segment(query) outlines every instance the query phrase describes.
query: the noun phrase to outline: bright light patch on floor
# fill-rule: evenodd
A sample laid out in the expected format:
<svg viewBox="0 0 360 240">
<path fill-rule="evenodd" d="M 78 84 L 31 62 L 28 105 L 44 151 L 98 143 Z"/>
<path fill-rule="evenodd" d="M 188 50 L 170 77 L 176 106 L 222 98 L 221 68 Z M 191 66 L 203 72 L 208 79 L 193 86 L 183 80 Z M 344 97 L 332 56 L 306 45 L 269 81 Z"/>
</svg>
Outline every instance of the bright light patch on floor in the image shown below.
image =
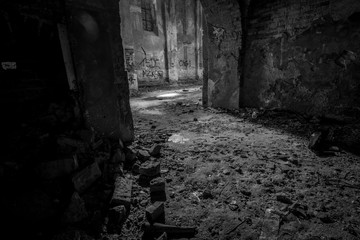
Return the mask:
<svg viewBox="0 0 360 240">
<path fill-rule="evenodd" d="M 139 112 L 143 114 L 154 115 L 164 115 L 164 112 L 157 110 L 140 110 Z"/>
<path fill-rule="evenodd" d="M 174 134 L 167 140 L 174 143 L 184 143 L 190 140 L 190 139 L 184 137 L 179 134 Z"/>
<path fill-rule="evenodd" d="M 166 94 L 158 95 L 157 98 L 170 98 L 175 97 L 181 95 L 178 93 L 168 93 Z"/>
</svg>

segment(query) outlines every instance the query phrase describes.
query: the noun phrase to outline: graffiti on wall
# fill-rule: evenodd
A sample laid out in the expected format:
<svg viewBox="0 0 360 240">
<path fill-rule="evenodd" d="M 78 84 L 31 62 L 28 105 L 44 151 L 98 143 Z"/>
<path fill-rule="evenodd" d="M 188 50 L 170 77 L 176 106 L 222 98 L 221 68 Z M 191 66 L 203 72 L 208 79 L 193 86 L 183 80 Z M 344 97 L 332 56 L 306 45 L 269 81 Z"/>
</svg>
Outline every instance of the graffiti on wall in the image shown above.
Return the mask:
<svg viewBox="0 0 360 240">
<path fill-rule="evenodd" d="M 149 57 L 145 56 L 139 64 L 139 66 L 147 68 L 154 68 L 159 67 L 159 62 L 161 61 L 157 58 L 153 57 Z"/>
<path fill-rule="evenodd" d="M 128 79 L 130 86 L 136 84 L 137 78 L 136 74 L 134 73 L 132 73 L 128 72 Z"/>
<path fill-rule="evenodd" d="M 163 71 L 158 69 L 143 69 L 142 71 L 142 75 L 143 77 L 147 77 L 152 79 L 154 80 L 158 80 L 163 78 Z"/>
<path fill-rule="evenodd" d="M 229 41 L 237 41 L 241 39 L 241 30 L 235 29 L 230 30 L 225 28 L 216 26 L 209 23 L 210 35 L 210 40 L 214 43 L 215 43 L 219 48 L 224 40 Z"/>
<path fill-rule="evenodd" d="M 125 66 L 127 71 L 129 71 L 133 70 L 135 60 L 134 59 L 134 49 L 128 48 L 126 48 L 125 51 Z"/>
<path fill-rule="evenodd" d="M 153 57 L 148 57 L 144 56 L 146 57 L 140 62 L 139 66 L 141 67 L 142 71 L 142 76 L 145 77 L 155 80 L 157 80 L 163 78 L 163 72 L 160 67 L 159 65 L 160 59 Z"/>
<path fill-rule="evenodd" d="M 17 69 L 17 65 L 16 62 L 2 62 L 1 65 L 3 70 L 15 70 Z"/>
<path fill-rule="evenodd" d="M 186 68 L 191 67 L 191 61 L 189 60 L 179 60 L 179 66 L 183 68 Z"/>
<path fill-rule="evenodd" d="M 141 70 L 142 74 L 142 77 L 149 78 L 153 80 L 159 80 L 163 78 L 164 74 L 163 70 L 161 70 L 160 63 L 160 59 L 156 57 L 150 56 L 148 56 L 148 55 L 144 49 L 142 48 L 144 56 L 140 63 L 136 64 L 136 66 L 137 70 Z"/>
<path fill-rule="evenodd" d="M 211 28 L 211 31 L 212 39 L 216 45 L 220 45 L 223 40 L 224 40 L 225 34 L 225 29 L 221 27 L 217 27 L 213 25 L 210 24 Z"/>
<path fill-rule="evenodd" d="M 159 64 L 161 60 L 155 57 L 149 57 L 145 56 L 142 61 L 138 64 L 138 66 L 142 71 L 142 77 L 151 78 L 149 79 L 157 80 L 162 79 L 164 74 L 163 73 Z"/>
</svg>

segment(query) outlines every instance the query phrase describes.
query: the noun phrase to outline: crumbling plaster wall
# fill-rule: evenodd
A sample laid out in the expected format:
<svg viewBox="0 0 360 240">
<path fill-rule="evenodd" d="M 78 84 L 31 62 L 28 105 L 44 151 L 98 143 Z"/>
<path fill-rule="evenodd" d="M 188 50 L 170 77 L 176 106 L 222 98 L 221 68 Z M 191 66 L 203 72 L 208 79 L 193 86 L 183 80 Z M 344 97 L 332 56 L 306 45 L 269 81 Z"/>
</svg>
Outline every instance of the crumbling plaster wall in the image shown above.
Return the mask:
<svg viewBox="0 0 360 240">
<path fill-rule="evenodd" d="M 182 1 L 176 1 L 176 16 L 177 38 L 177 61 L 172 63 L 177 68 L 179 81 L 185 82 L 189 81 L 192 82 L 202 79 L 202 41 L 199 41 L 200 36 L 202 31 L 202 13 L 199 2 L 198 0 L 186 0 Z"/>
<path fill-rule="evenodd" d="M 241 68 L 239 67 L 241 46 L 242 42 L 242 33 L 241 14 L 239 1 L 233 0 L 201 0 L 207 24 L 206 28 L 207 38 L 204 42 L 204 51 L 206 51 L 204 59 L 205 68 L 207 71 L 204 76 L 207 83 L 207 102 L 208 105 L 214 107 L 223 107 L 229 109 L 235 109 L 239 107 L 240 77 Z"/>
<path fill-rule="evenodd" d="M 129 1 L 125 1 L 120 1 L 121 6 L 120 11 L 123 21 L 122 26 L 122 35 L 124 38 L 123 42 L 125 49 L 125 55 L 129 56 L 129 51 L 132 52 L 132 59 L 130 62 L 126 61 L 127 70 L 136 74 L 133 79 L 129 79 L 130 83 L 137 80 L 139 85 L 158 85 L 162 84 L 167 80 L 165 58 L 165 37 L 161 7 L 163 0 L 159 0 L 149 1 L 153 4 L 155 16 L 153 14 L 154 27 L 154 31 L 147 31 L 143 29 L 141 0 Z M 129 61 L 129 57 L 125 58 Z"/>
<path fill-rule="evenodd" d="M 180 81 L 185 81 L 197 79 L 201 79 L 202 75 L 202 56 L 201 51 L 202 45 L 200 40 L 202 27 L 201 14 L 199 0 L 188 0 L 184 1 L 168 0 L 158 0 L 150 1 L 153 5 L 154 9 L 153 13 L 155 27 L 154 31 L 148 31 L 144 29 L 142 16 L 144 15 L 140 0 L 132 1 L 128 0 L 120 1 L 120 12 L 123 20 L 122 27 L 123 44 L 125 49 L 126 68 L 131 89 L 137 89 L 137 86 L 161 85 L 169 83 L 177 83 Z"/>
<path fill-rule="evenodd" d="M 328 0 L 306 1 L 273 1 L 253 0 L 249 10 L 250 21 L 245 64 L 245 75 L 243 93 L 244 106 L 284 108 L 311 114 L 341 113 L 350 107 L 360 107 L 360 70 L 358 57 L 360 53 L 360 2 L 356 0 Z"/>
</svg>

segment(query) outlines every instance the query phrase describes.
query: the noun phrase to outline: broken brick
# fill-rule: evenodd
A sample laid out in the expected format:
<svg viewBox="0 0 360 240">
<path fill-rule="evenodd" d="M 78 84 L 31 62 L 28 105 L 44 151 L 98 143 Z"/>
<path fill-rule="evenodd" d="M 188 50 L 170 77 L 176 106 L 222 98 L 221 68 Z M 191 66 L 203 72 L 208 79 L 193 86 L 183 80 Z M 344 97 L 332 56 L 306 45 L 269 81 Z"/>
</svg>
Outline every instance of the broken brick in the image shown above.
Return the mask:
<svg viewBox="0 0 360 240">
<path fill-rule="evenodd" d="M 151 223 L 156 222 L 160 217 L 164 216 L 164 203 L 162 202 L 155 202 L 155 203 L 146 208 L 146 216 L 147 220 Z"/>
<path fill-rule="evenodd" d="M 287 204 L 291 204 L 293 203 L 291 199 L 286 196 L 282 194 L 278 194 L 276 197 L 277 201 Z"/>
<path fill-rule="evenodd" d="M 165 180 L 163 178 L 159 177 L 157 178 L 156 178 L 150 181 L 150 192 L 152 193 L 161 192 L 165 192 Z"/>
<path fill-rule="evenodd" d="M 320 132 L 316 132 L 311 135 L 308 147 L 311 149 L 315 149 L 318 146 L 321 139 L 322 133 Z"/>
<path fill-rule="evenodd" d="M 74 183 L 74 188 L 80 193 L 84 191 L 94 183 L 101 175 L 102 174 L 97 163 L 95 161 L 94 163 L 88 166 L 84 169 L 76 174 L 72 179 L 73 185 Z"/>
<path fill-rule="evenodd" d="M 147 162 L 145 163 L 144 163 L 140 166 L 139 171 L 140 174 L 148 177 L 152 177 L 156 176 L 160 174 L 160 163 L 158 162 Z"/>
<path fill-rule="evenodd" d="M 140 161 L 144 162 L 150 159 L 151 156 L 150 155 L 148 151 L 143 150 L 139 150 L 137 153 L 137 156 Z"/>
<path fill-rule="evenodd" d="M 126 179 L 122 177 L 117 177 L 115 181 L 115 186 L 113 195 L 111 200 L 110 205 L 113 206 L 126 205 L 124 206 L 128 208 L 130 207 L 132 191 L 132 181 L 128 179 Z"/>
<path fill-rule="evenodd" d="M 112 224 L 118 224 L 124 221 L 126 217 L 126 210 L 125 206 L 121 205 L 122 206 L 117 206 L 110 209 L 108 214 L 109 220 Z"/>
<path fill-rule="evenodd" d="M 161 149 L 161 145 L 155 144 L 150 148 L 149 152 L 151 156 L 156 157 L 160 156 Z"/>
</svg>

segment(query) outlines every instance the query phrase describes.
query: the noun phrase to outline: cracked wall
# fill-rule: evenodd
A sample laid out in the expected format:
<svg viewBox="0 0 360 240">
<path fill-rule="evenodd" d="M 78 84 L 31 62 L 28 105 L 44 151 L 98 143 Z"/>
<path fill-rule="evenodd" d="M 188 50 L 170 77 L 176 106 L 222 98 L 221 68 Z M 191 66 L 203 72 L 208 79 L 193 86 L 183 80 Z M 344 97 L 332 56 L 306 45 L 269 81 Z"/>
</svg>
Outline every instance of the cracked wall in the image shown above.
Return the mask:
<svg viewBox="0 0 360 240">
<path fill-rule="evenodd" d="M 207 23 L 207 46 L 203 45 L 206 50 L 206 59 L 208 71 L 206 75 L 207 89 L 207 102 L 209 106 L 216 107 L 223 107 L 229 109 L 235 109 L 239 107 L 239 82 L 240 72 L 239 64 L 240 54 L 242 35 L 240 7 L 238 1 L 230 0 L 215 0 L 213 1 L 202 1 Z"/>
<path fill-rule="evenodd" d="M 173 0 L 138 0 L 136 1 L 120 1 L 121 6 L 120 11 L 123 20 L 122 27 L 123 44 L 125 49 L 125 60 L 126 68 L 131 89 L 136 89 L 140 86 L 162 85 L 171 83 L 186 82 L 195 82 L 202 78 L 202 56 L 201 51 L 202 47 L 201 36 L 202 27 L 201 6 L 198 0 L 175 1 Z M 147 11 L 146 4 L 152 8 L 152 11 Z"/>
<path fill-rule="evenodd" d="M 246 56 L 245 69 L 244 100 L 246 106 L 283 108 L 318 115 L 328 113 L 342 113 L 351 108 L 360 106 L 360 74 L 358 57 L 360 53 L 359 38 L 360 27 L 359 22 L 360 2 L 348 0 L 340 1 L 328 1 L 322 0 L 317 1 L 286 2 L 278 1 L 269 2 L 259 1 L 253 1 L 250 10 L 251 16 L 249 30 L 249 41 Z"/>
</svg>

